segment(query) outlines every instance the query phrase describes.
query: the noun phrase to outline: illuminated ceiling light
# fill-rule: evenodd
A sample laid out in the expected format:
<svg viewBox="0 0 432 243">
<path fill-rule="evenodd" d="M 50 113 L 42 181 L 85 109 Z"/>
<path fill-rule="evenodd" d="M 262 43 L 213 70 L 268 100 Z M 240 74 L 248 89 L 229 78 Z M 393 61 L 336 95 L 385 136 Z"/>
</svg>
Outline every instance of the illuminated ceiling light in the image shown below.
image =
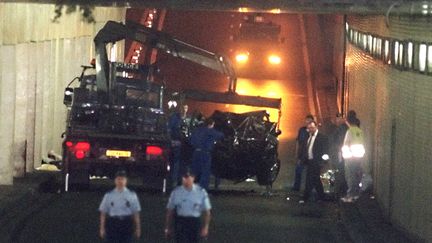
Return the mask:
<svg viewBox="0 0 432 243">
<path fill-rule="evenodd" d="M 237 10 L 240 12 L 249 12 L 250 11 L 249 8 L 245 7 L 241 7 Z"/>
<path fill-rule="evenodd" d="M 268 58 L 269 63 L 275 65 L 277 65 L 281 63 L 281 58 L 277 55 L 270 55 Z"/>
<path fill-rule="evenodd" d="M 280 14 L 281 13 L 281 9 L 275 8 L 277 9 L 272 9 L 271 8 L 270 13 L 276 14 Z"/>
<path fill-rule="evenodd" d="M 237 54 L 235 58 L 238 63 L 243 63 L 247 62 L 249 57 L 248 53 L 239 53 L 241 54 Z"/>
<path fill-rule="evenodd" d="M 427 56 L 427 45 L 425 44 L 420 44 L 419 49 L 418 57 L 419 65 L 419 71 L 424 72 L 426 68 Z"/>
</svg>

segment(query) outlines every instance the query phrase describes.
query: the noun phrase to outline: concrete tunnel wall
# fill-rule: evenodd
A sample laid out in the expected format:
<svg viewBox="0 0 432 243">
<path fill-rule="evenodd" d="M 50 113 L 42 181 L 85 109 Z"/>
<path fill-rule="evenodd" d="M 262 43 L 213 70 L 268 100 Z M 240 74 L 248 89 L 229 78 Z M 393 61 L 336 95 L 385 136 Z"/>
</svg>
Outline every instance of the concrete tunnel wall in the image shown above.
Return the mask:
<svg viewBox="0 0 432 243">
<path fill-rule="evenodd" d="M 108 20 L 125 21 L 125 8 L 115 8 L 95 7 L 94 12 L 96 23 L 89 24 L 82 20 L 79 13 L 63 14 L 58 23 L 52 23 L 55 6 L 50 4 L 0 3 L 0 121 L 0 184 L 11 184 L 13 176 L 21 176 L 39 166 L 42 159 L 52 150 L 57 154 L 61 154 L 61 135 L 64 131 L 67 111 L 63 103 L 63 93 L 66 86 L 73 78 L 80 74 L 80 65 L 87 64 L 94 56 L 93 36 Z M 118 45 L 118 57 L 123 57 L 123 48 Z"/>
<path fill-rule="evenodd" d="M 374 181 L 374 189 L 380 204 L 393 223 L 402 227 L 416 237 L 432 242 L 432 173 L 431 152 L 432 142 L 430 134 L 432 126 L 432 114 L 431 110 L 432 102 L 432 76 L 411 71 L 398 69 L 368 55 L 362 50 L 348 43 L 346 61 L 347 65 L 346 73 L 349 89 L 349 109 L 356 110 L 361 121 L 361 125 L 364 130 L 370 165 Z M 385 22 L 385 17 L 371 17 L 349 16 L 348 22 L 351 28 L 384 37 L 427 43 L 432 42 L 431 22 L 425 18 L 418 17 L 398 18 L 390 18 L 388 28 Z"/>
</svg>

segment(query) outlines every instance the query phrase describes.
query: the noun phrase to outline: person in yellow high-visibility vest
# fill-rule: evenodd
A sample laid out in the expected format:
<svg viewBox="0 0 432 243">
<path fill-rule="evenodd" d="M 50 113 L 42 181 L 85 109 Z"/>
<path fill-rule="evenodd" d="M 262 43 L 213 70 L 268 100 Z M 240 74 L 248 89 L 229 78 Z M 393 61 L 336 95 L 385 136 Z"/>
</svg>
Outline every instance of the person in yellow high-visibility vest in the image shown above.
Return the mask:
<svg viewBox="0 0 432 243">
<path fill-rule="evenodd" d="M 346 133 L 342 149 L 342 155 L 344 159 L 345 163 L 345 178 L 348 186 L 347 195 L 340 200 L 346 202 L 350 202 L 354 201 L 359 198 L 360 192 L 360 184 L 362 176 L 362 164 L 365 153 L 364 141 L 363 132 L 358 125 L 360 121 L 355 117 L 348 117 L 347 121 L 349 126 L 349 128 Z"/>
</svg>

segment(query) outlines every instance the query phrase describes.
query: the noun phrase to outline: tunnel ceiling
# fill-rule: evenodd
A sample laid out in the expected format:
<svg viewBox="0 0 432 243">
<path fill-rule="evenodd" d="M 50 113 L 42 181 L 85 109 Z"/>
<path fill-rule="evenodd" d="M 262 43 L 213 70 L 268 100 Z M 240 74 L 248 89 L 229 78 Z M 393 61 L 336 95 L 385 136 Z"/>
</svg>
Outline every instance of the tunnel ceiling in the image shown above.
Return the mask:
<svg viewBox="0 0 432 243">
<path fill-rule="evenodd" d="M 432 1 L 423 1 L 407 0 L 403 1 L 387 0 L 308 0 L 247 0 L 171 0 L 134 0 L 124 1 L 102 0 L 93 0 L 91 5 L 100 6 L 110 6 L 140 8 L 164 8 L 176 10 L 196 10 L 219 11 L 261 12 L 284 13 L 296 13 L 300 12 L 307 13 L 324 13 L 355 14 L 384 14 L 388 13 L 407 14 L 417 14 L 421 15 L 424 8 L 430 9 L 432 6 Z M 46 3 L 75 4 L 79 4 L 88 5 L 88 1 L 80 0 L 73 1 L 73 0 L 60 1 L 50 0 L 3 0 L 3 2 L 23 2 Z"/>
</svg>

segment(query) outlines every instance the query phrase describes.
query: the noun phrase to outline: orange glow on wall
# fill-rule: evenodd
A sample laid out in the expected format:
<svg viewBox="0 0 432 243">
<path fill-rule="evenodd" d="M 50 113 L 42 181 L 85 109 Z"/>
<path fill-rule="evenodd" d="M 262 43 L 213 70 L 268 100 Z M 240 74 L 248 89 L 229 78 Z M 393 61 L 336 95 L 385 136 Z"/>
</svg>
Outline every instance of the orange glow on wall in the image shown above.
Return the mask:
<svg viewBox="0 0 432 243">
<path fill-rule="evenodd" d="M 282 81 L 278 80 L 257 80 L 243 79 L 239 78 L 237 85 L 237 93 L 241 95 L 259 96 L 263 97 L 276 98 L 282 98 L 282 114 L 289 106 L 288 92 Z M 270 120 L 273 122 L 278 122 L 279 110 L 275 109 L 268 108 L 262 107 L 256 107 L 241 105 L 229 105 L 228 109 L 232 112 L 240 113 L 259 110 L 267 110 L 270 115 Z M 294 135 L 289 133 L 288 125 L 288 121 L 287 117 L 282 116 L 281 119 L 280 129 L 282 130 L 282 134 L 279 138 L 283 139 L 290 138 Z"/>
</svg>

